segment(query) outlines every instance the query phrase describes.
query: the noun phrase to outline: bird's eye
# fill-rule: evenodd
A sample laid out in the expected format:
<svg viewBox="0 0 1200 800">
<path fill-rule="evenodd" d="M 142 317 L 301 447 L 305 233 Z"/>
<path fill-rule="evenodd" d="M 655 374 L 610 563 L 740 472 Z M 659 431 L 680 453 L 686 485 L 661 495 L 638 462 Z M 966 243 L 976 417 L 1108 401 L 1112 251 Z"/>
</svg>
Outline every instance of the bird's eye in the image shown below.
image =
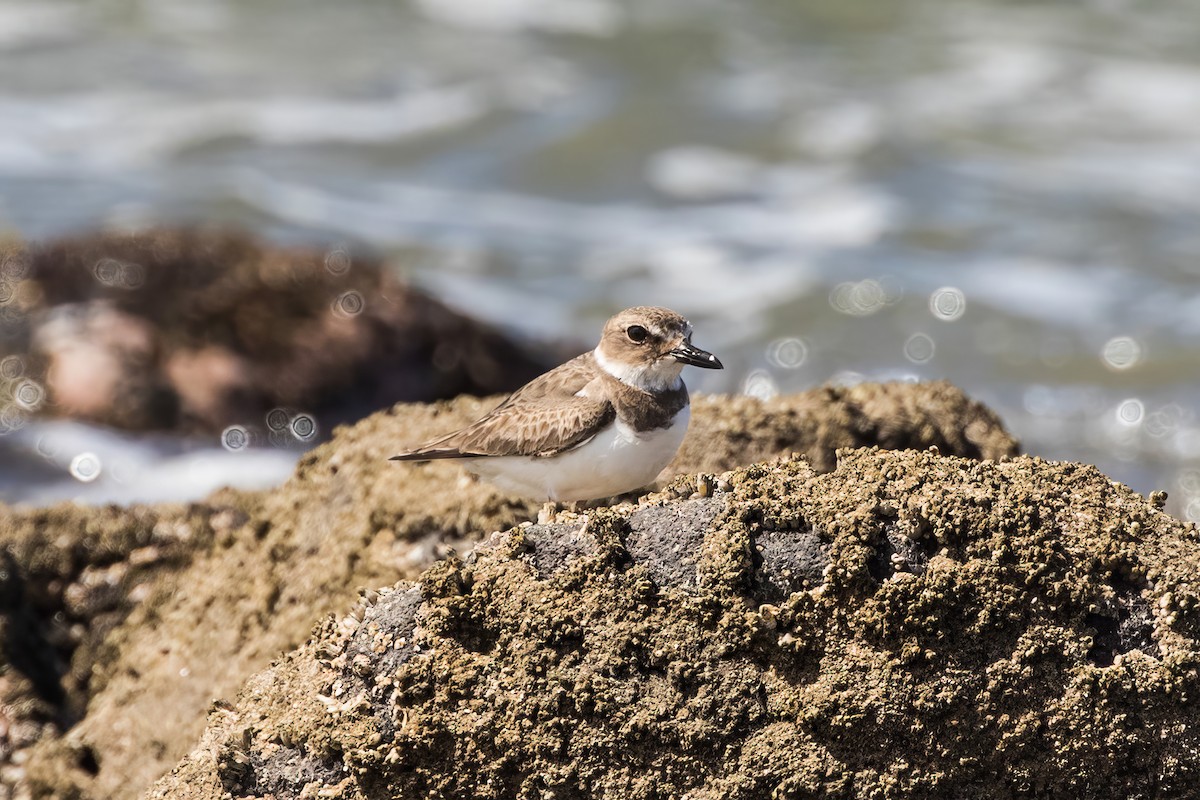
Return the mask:
<svg viewBox="0 0 1200 800">
<path fill-rule="evenodd" d="M 648 336 L 648 331 L 643 327 L 639 325 L 631 325 L 626 331 L 628 338 L 635 343 L 641 343 L 645 341 Z"/>
</svg>

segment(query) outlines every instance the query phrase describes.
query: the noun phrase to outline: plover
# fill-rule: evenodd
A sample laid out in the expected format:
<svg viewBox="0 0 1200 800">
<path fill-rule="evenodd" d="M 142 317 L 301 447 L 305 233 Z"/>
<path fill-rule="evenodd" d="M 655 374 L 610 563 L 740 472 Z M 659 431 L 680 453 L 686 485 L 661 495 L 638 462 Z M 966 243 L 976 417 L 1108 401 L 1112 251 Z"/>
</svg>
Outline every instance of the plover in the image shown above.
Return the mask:
<svg viewBox="0 0 1200 800">
<path fill-rule="evenodd" d="M 605 325 L 597 347 L 532 380 L 477 422 L 391 458 L 402 462 L 458 458 L 466 469 L 507 492 L 550 502 L 570 502 L 605 498 L 650 484 L 676 453 L 686 432 L 690 417 L 688 392 L 680 376 L 684 364 L 713 370 L 724 368 L 716 356 L 691 344 L 692 325 L 678 313 L 662 307 L 634 307 L 614 315 Z"/>
</svg>

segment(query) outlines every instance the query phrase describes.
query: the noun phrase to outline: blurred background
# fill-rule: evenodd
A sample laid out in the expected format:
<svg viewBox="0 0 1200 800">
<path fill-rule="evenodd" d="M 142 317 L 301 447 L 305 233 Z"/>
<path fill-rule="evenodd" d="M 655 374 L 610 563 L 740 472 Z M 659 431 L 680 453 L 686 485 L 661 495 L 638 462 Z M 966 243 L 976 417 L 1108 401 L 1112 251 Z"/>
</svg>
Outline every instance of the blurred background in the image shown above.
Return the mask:
<svg viewBox="0 0 1200 800">
<path fill-rule="evenodd" d="M 90 230 L 201 223 L 232 224 L 276 244 L 307 244 L 337 256 L 363 246 L 383 255 L 390 271 L 458 309 L 525 341 L 591 342 L 608 314 L 633 304 L 667 304 L 692 318 L 698 344 L 721 355 L 726 371 L 690 374 L 692 389 L 768 396 L 837 381 L 947 378 L 996 409 L 1030 454 L 1091 462 L 1139 491 L 1167 489 L 1171 513 L 1200 521 L 1200 293 L 1200 9 L 1188 0 L 1009 3 L 998 0 L 900 0 L 872 4 L 814 0 L 346 0 L 336 4 L 294 0 L 0 0 L 0 232 L 29 242 Z M 222 448 L 220 437 L 134 436 L 85 425 L 12 419 L 7 468 L 0 464 L 0 497 L 36 503 L 67 496 L 89 501 L 198 496 L 222 482 L 265 485 L 286 478 L 299 448 Z"/>
</svg>

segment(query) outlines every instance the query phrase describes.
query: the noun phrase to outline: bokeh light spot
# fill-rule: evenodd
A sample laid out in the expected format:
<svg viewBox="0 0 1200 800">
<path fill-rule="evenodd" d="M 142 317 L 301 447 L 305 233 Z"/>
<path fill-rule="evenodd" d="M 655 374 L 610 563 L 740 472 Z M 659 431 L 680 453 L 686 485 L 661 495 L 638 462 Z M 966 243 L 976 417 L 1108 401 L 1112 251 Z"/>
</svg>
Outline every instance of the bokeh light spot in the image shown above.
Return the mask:
<svg viewBox="0 0 1200 800">
<path fill-rule="evenodd" d="M 290 428 L 293 434 L 299 441 L 307 441 L 312 439 L 317 433 L 317 426 L 315 421 L 311 416 L 304 414 L 299 414 L 291 419 Z"/>
<path fill-rule="evenodd" d="M 0 265 L 0 282 L 16 283 L 24 278 L 29 274 L 32 265 L 31 256 L 27 253 L 21 252 L 8 254 Z"/>
<path fill-rule="evenodd" d="M 1182 471 L 1179 475 L 1177 482 L 1182 492 L 1188 495 L 1200 495 L 1200 469 L 1193 468 Z"/>
<path fill-rule="evenodd" d="M 99 283 L 106 286 L 115 286 L 120 285 L 121 277 L 123 266 L 117 259 L 109 258 L 103 258 L 94 263 L 92 271 L 94 276 Z"/>
<path fill-rule="evenodd" d="M 1182 407 L 1175 403 L 1171 403 L 1146 416 L 1144 427 L 1146 434 L 1154 438 L 1164 438 L 1170 436 L 1176 432 L 1189 415 Z"/>
<path fill-rule="evenodd" d="M 1144 416 L 1144 405 L 1142 401 L 1136 398 L 1130 398 L 1122 401 L 1117 407 L 1116 412 L 1117 421 L 1125 425 L 1131 426 L 1140 424 Z"/>
<path fill-rule="evenodd" d="M 336 315 L 344 317 L 354 317 L 361 313 L 365 307 L 365 301 L 361 293 L 357 291 L 351 290 L 342 293 L 333 301 L 332 309 Z"/>
<path fill-rule="evenodd" d="M 808 355 L 808 347 L 804 340 L 797 338 L 782 338 L 771 342 L 768 346 L 766 356 L 769 363 L 773 366 L 785 369 L 796 369 L 803 365 Z"/>
<path fill-rule="evenodd" d="M 1103 363 L 1112 370 L 1121 371 L 1129 369 L 1137 365 L 1143 355 L 1142 346 L 1131 336 L 1119 336 L 1111 339 L 1102 348 L 1101 355 Z"/>
<path fill-rule="evenodd" d="M 288 413 L 283 408 L 274 408 L 266 416 L 266 422 L 269 430 L 277 432 L 285 430 L 288 426 L 290 421 Z"/>
<path fill-rule="evenodd" d="M 26 422 L 26 418 L 21 409 L 14 405 L 6 405 L 0 408 L 0 434 L 7 433 L 18 430 L 24 426 Z"/>
<path fill-rule="evenodd" d="M 141 264 L 129 263 L 113 258 L 101 258 L 93 265 L 92 272 L 97 282 L 105 286 L 117 288 L 130 289 L 140 288 L 145 283 L 145 269 Z"/>
<path fill-rule="evenodd" d="M 953 321 L 962 317 L 966 309 L 966 301 L 964 293 L 956 287 L 943 287 L 934 291 L 930 297 L 929 308 L 933 316 L 943 321 Z"/>
<path fill-rule="evenodd" d="M 24 409 L 28 411 L 35 411 L 40 408 L 45 397 L 45 390 L 38 382 L 27 379 L 17 384 L 13 391 L 13 399 Z"/>
<path fill-rule="evenodd" d="M 87 483 L 94 481 L 99 477 L 102 471 L 102 464 L 100 459 L 95 453 L 85 452 L 75 456 L 70 463 L 69 472 L 74 478 L 82 482 Z"/>
<path fill-rule="evenodd" d="M 245 427 L 238 425 L 234 425 L 226 428 L 221 435 L 221 442 L 223 447 L 227 450 L 234 452 L 240 451 L 246 448 L 250 445 L 251 437 L 249 432 Z"/>
<path fill-rule="evenodd" d="M 14 380 L 19 377 L 24 373 L 25 365 L 23 360 L 20 356 L 12 355 L 0 360 L 0 379 L 10 380 Z"/>
<path fill-rule="evenodd" d="M 145 269 L 142 265 L 134 263 L 123 263 L 120 278 L 121 285 L 125 288 L 130 289 L 137 289 L 144 285 L 145 281 Z"/>
<path fill-rule="evenodd" d="M 349 270 L 351 266 L 351 260 L 349 254 L 343 248 L 335 248 L 327 253 L 324 260 L 325 269 L 332 275 L 339 276 L 346 274 Z"/>
<path fill-rule="evenodd" d="M 743 394 L 763 400 L 769 400 L 777 396 L 779 392 L 777 384 L 771 374 L 765 370 L 755 370 L 748 375 L 743 384 Z"/>
<path fill-rule="evenodd" d="M 892 301 L 882 283 L 874 279 L 866 279 L 861 281 L 840 283 L 832 290 L 829 301 L 831 306 L 839 312 L 853 316 L 866 316 L 876 313 Z"/>
<path fill-rule="evenodd" d="M 908 338 L 904 345 L 903 351 L 906 358 L 913 363 L 922 364 L 931 360 L 934 356 L 936 348 L 935 343 L 931 337 L 923 333 L 915 333 Z"/>
</svg>

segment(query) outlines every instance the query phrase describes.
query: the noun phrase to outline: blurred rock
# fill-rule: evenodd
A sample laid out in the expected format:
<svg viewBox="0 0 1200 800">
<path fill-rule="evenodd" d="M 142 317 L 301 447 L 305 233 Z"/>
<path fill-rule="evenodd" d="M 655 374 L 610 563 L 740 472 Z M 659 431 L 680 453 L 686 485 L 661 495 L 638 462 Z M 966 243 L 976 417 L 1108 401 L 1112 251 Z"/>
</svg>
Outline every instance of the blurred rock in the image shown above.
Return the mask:
<svg viewBox="0 0 1200 800">
<path fill-rule="evenodd" d="M 0 360 L 13 355 L 23 358 L 23 378 L 47 389 L 45 401 L 20 411 L 73 417 L 129 429 L 172 429 L 218 431 L 233 423 L 266 431 L 265 416 L 274 408 L 314 416 L 321 431 L 400 401 L 425 401 L 467 393 L 481 395 L 513 390 L 558 361 L 562 353 L 518 344 L 492 328 L 457 313 L 395 279 L 380 261 L 348 252 L 268 246 L 236 233 L 191 229 L 129 234 L 102 233 L 34 244 L 1 243 Z"/>
<path fill-rule="evenodd" d="M 477 418 L 497 402 L 465 397 L 435 404 L 401 404 L 336 431 L 332 441 L 303 456 L 294 477 L 279 489 L 258 493 L 219 493 L 205 503 L 185 507 L 97 511 L 98 519 L 158 515 L 149 532 L 189 529 L 188 564 L 170 568 L 130 599 L 137 552 L 167 545 L 151 540 L 115 552 L 103 564 L 129 564 L 128 570 L 94 568 L 85 579 L 61 565 L 57 591 L 66 599 L 45 606 L 48 615 L 77 598 L 93 597 L 126 616 L 115 628 L 105 629 L 100 648 L 54 651 L 64 673 L 92 676 L 73 696 L 72 707 L 87 705 L 62 735 L 46 738 L 31 752 L 27 766 L 32 784 L 42 796 L 131 799 L 178 761 L 197 740 L 213 697 L 231 697 L 248 677 L 282 653 L 303 643 L 320 616 L 349 607 L 359 588 L 389 585 L 412 577 L 452 550 L 467 552 L 484 534 L 536 518 L 539 503 L 509 497 L 468 477 L 451 462 L 404 466 L 385 460 L 402 446 Z M 1015 453 L 1016 446 L 992 413 L 946 384 L 893 384 L 836 391 L 821 389 L 765 403 L 744 398 L 697 397 L 690 433 L 672 470 L 720 472 L 735 464 L 807 452 L 832 467 L 834 446 L 879 444 L 883 430 L 889 442 L 954 450 L 996 458 Z M 24 511 L 0 518 L 0 545 L 9 541 L 10 531 L 44 530 L 64 547 L 87 535 L 90 511 L 78 510 L 79 517 L 56 517 L 38 527 Z M 685 558 L 691 547 L 675 537 L 675 522 L 663 517 L 631 549 L 635 552 L 668 548 Z M 18 574 L 27 569 L 34 549 L 15 550 Z M 93 641 L 86 613 L 78 615 L 85 643 Z M 898 415 L 915 429 L 905 434 L 888 420 Z M 973 443 L 945 432 L 975 430 Z"/>
<path fill-rule="evenodd" d="M 757 465 L 728 475 L 729 490 L 692 500 L 695 478 L 685 477 L 644 504 L 592 510 L 585 525 L 574 515 L 495 536 L 464 559 L 451 555 L 410 583 L 367 593 L 354 609 L 319 623 L 310 640 L 251 679 L 234 702 L 213 707 L 200 744 L 148 794 L 149 798 L 300 797 L 646 798 L 885 797 L 955 798 L 1070 797 L 1108 798 L 1191 797 L 1200 777 L 1200 587 L 1197 583 L 1197 532 L 1089 466 L 1030 458 L 981 463 L 925 452 L 841 451 L 836 471 L 819 475 L 804 461 Z M 887 558 L 898 542 L 921 562 Z M 646 542 L 694 541 L 695 547 L 645 546 Z M 820 571 L 792 571 L 793 565 L 823 561 Z M 765 537 L 792 546 L 764 548 Z"/>
<path fill-rule="evenodd" d="M 237 419 L 244 408 L 255 405 L 255 393 L 252 364 L 226 347 L 210 345 L 197 348 L 177 349 L 167 358 L 163 368 L 167 380 L 176 393 L 181 406 L 197 418 L 216 422 Z"/>
<path fill-rule="evenodd" d="M 102 301 L 55 306 L 43 314 L 33 330 L 33 351 L 46 365 L 47 407 L 60 416 L 105 422 L 118 427 L 133 429 L 160 427 L 167 421 L 176 419 L 180 404 L 171 384 L 158 368 L 158 330 L 143 318 L 117 310 L 110 302 Z"/>
</svg>

